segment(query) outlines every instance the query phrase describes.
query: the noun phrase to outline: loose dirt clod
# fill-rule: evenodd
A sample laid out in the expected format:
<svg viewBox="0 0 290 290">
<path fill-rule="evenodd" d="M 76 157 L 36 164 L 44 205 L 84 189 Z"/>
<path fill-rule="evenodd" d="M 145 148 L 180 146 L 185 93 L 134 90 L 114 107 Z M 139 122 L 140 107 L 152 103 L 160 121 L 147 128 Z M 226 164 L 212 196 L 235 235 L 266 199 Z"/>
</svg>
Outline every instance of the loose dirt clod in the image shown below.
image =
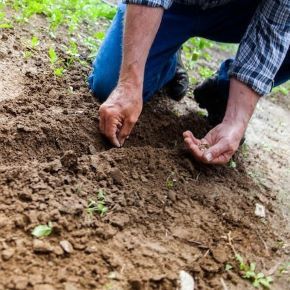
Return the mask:
<svg viewBox="0 0 290 290">
<path fill-rule="evenodd" d="M 48 242 L 36 239 L 34 240 L 33 241 L 33 251 L 38 254 L 46 254 L 52 252 L 52 248 L 50 244 Z"/>
<path fill-rule="evenodd" d="M 11 248 L 7 248 L 9 249 L 5 249 L 4 252 L 3 250 L 1 255 L 3 260 L 6 261 L 7 261 L 11 258 L 12 258 L 15 252 L 15 249 Z"/>
</svg>

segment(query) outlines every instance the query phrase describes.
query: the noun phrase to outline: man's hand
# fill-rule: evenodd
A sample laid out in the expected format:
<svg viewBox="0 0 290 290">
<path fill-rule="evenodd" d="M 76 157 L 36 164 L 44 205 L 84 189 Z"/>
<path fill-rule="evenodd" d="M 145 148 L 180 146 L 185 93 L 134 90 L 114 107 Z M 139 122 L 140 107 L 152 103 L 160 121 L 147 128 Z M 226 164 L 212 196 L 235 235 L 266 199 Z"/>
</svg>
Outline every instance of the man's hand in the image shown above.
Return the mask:
<svg viewBox="0 0 290 290">
<path fill-rule="evenodd" d="M 213 164 L 225 164 L 230 161 L 231 158 L 238 148 L 246 129 L 249 121 L 254 111 L 256 105 L 260 97 L 258 94 L 237 79 L 232 78 L 230 82 L 230 87 L 229 98 L 225 115 L 223 122 L 211 130 L 204 138 L 200 140 L 194 137 L 192 133 L 189 131 L 184 132 L 183 135 L 185 144 L 195 158 L 201 162 Z"/>
<path fill-rule="evenodd" d="M 154 39 L 159 28 L 163 13 L 163 9 L 159 7 L 154 8 L 141 5 L 131 5 L 127 5 L 124 28 L 123 47 L 123 55 L 118 84 L 107 100 L 100 108 L 100 131 L 110 140 L 112 144 L 118 147 L 122 146 L 126 138 L 128 137 L 142 110 L 142 96 L 144 76 L 145 64 Z"/>
<path fill-rule="evenodd" d="M 202 140 L 195 138 L 193 134 L 189 131 L 184 132 L 183 135 L 185 144 L 188 149 L 195 158 L 201 162 L 205 163 L 216 164 L 225 164 L 230 161 L 231 158 L 235 152 L 238 148 L 244 133 L 244 129 L 237 125 L 233 125 L 221 123 L 210 131 L 208 133 Z"/>
<path fill-rule="evenodd" d="M 102 104 L 99 110 L 100 120 L 99 124 L 101 133 L 105 135 L 113 145 L 119 147 L 123 145 L 126 139 L 130 134 L 133 128 L 139 117 L 142 110 L 142 92 L 138 89 L 130 88 L 130 86 L 118 85 L 108 98 L 107 101 Z"/>
</svg>

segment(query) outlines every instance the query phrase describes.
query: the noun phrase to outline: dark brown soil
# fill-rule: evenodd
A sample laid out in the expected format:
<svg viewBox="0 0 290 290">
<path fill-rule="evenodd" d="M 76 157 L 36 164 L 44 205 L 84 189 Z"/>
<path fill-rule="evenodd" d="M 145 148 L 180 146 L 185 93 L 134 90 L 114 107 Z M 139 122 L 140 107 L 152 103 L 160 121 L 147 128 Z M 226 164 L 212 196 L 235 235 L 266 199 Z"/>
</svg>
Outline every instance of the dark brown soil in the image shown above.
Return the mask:
<svg viewBox="0 0 290 290">
<path fill-rule="evenodd" d="M 123 149 L 112 149 L 98 133 L 98 102 L 88 91 L 85 79 L 90 70 L 75 63 L 63 78 L 57 78 L 52 74 L 46 54 L 50 39 L 45 32 L 45 24 L 40 32 L 44 44 L 26 61 L 21 54 L 25 49 L 21 40 L 32 36 L 29 27 L 19 27 L 1 33 L 0 46 L 3 51 L 0 61 L 0 72 L 5 75 L 2 84 L 10 83 L 11 89 L 1 90 L 0 102 L 0 252 L 0 289 L 33 289 L 37 290 L 66 289 L 176 289 L 179 272 L 183 269 L 193 276 L 199 289 L 224 289 L 221 283 L 222 277 L 229 289 L 251 289 L 251 284 L 239 277 L 232 250 L 228 243 L 227 235 L 231 233 L 235 249 L 250 261 L 256 261 L 258 269 L 265 272 L 284 260 L 287 248 L 278 246 L 289 239 L 276 197 L 270 189 L 256 184 L 246 173 L 241 154 L 236 155 L 237 169 L 201 165 L 192 160 L 182 146 L 182 131 L 189 129 L 201 137 L 207 130 L 206 120 L 198 116 L 193 112 L 179 117 L 168 108 L 166 99 L 159 94 L 151 104 L 145 106 L 144 112 L 135 130 Z M 90 216 L 86 210 L 89 199 L 96 199 L 99 189 L 105 190 L 105 201 L 109 211 L 102 217 L 97 214 Z M 53 224 L 53 234 L 40 242 L 30 234 L 37 224 L 47 224 L 50 220 Z M 263 203 L 267 209 L 266 219 L 257 218 L 254 213 L 256 203 Z M 287 278 L 274 276 L 274 289 L 287 289 Z M 61 241 L 72 246 L 66 253 L 60 245 Z M 232 271 L 224 271 L 227 263 L 235 265 Z"/>
</svg>

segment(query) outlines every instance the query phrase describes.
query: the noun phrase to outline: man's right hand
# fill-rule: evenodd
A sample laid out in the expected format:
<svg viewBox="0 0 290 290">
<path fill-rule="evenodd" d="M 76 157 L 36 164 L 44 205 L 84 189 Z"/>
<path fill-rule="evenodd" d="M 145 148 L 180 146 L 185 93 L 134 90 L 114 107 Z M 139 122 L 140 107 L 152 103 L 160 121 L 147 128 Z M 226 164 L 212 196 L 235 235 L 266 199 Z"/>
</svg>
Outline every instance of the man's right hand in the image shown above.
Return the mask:
<svg viewBox="0 0 290 290">
<path fill-rule="evenodd" d="M 141 113 L 143 104 L 142 95 L 142 87 L 133 87 L 132 85 L 128 85 L 118 84 L 106 101 L 100 106 L 99 112 L 100 122 L 99 124 L 101 133 L 105 135 L 113 145 L 119 147 L 123 145 L 126 139 L 130 134 Z"/>
</svg>

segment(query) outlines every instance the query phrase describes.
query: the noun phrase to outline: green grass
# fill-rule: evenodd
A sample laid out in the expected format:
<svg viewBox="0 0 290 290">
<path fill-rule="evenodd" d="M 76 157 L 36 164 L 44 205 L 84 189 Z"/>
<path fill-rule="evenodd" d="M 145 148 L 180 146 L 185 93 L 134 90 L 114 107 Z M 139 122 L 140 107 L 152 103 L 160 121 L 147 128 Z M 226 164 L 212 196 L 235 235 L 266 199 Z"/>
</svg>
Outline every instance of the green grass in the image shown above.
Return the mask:
<svg viewBox="0 0 290 290">
<path fill-rule="evenodd" d="M 241 273 L 242 278 L 249 280 L 255 288 L 264 287 L 262 288 L 270 289 L 273 280 L 271 276 L 266 276 L 264 273 L 256 271 L 256 263 L 250 262 L 252 263 L 245 263 L 243 258 L 238 254 L 236 254 L 235 258 L 239 265 L 239 269 Z"/>
<path fill-rule="evenodd" d="M 83 64 L 87 63 L 91 63 L 92 58 L 94 58 L 99 47 L 105 35 L 105 31 L 97 31 L 96 24 L 98 19 L 107 20 L 112 20 L 116 12 L 116 8 L 104 3 L 100 0 L 0 0 L 0 29 L 9 29 L 18 24 L 27 22 L 35 15 L 42 15 L 47 19 L 49 31 L 48 32 L 52 39 L 55 38 L 60 31 L 59 27 L 66 28 L 61 30 L 61 37 L 63 38 L 64 30 L 67 35 L 68 40 L 66 45 L 61 46 L 57 44 L 53 47 L 49 48 L 48 54 L 52 70 L 55 76 L 60 77 L 63 75 L 70 65 L 77 61 Z M 27 44 L 27 50 L 23 52 L 23 57 L 27 59 L 31 57 L 41 42 L 36 35 L 33 35 Z M 88 58 L 85 61 L 80 58 L 79 47 L 81 45 L 89 50 Z M 85 37 L 80 31 L 81 26 L 84 22 L 91 25 L 87 26 Z M 7 16 L 7 11 L 13 9 L 14 11 L 13 16 Z M 63 53 L 64 60 L 58 54 L 60 49 Z"/>
<path fill-rule="evenodd" d="M 91 199 L 88 201 L 88 205 L 86 210 L 89 215 L 92 216 L 96 213 L 100 215 L 101 217 L 105 215 L 107 213 L 108 209 L 108 208 L 106 205 L 105 195 L 106 195 L 105 191 L 101 190 L 99 190 L 99 192 L 97 194 L 97 198 L 95 199 Z"/>
</svg>

